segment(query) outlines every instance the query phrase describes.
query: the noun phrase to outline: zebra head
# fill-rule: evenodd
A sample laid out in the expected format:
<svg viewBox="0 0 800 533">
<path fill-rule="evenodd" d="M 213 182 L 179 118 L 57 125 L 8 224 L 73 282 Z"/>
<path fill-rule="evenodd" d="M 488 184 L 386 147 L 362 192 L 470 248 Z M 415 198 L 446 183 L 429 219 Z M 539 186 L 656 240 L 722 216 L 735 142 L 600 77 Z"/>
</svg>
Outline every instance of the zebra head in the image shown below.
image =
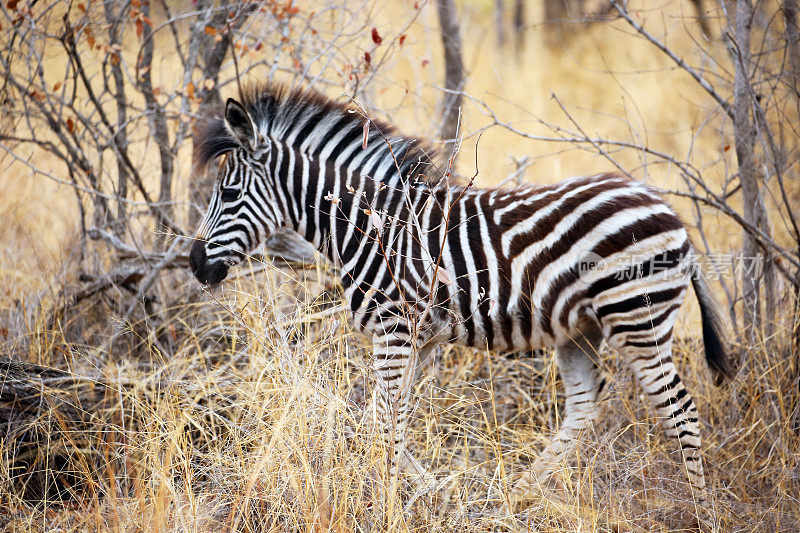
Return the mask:
<svg viewBox="0 0 800 533">
<path fill-rule="evenodd" d="M 260 134 L 253 117 L 242 104 L 232 99 L 228 99 L 223 120 L 215 121 L 199 140 L 200 159 L 205 162 L 224 156 L 206 214 L 197 231 L 190 255 L 190 266 L 197 279 L 203 284 L 212 285 L 219 283 L 227 276 L 228 270 L 256 248 L 278 227 L 283 224 L 283 216 L 276 200 L 268 165 L 271 150 L 269 142 Z"/>
</svg>

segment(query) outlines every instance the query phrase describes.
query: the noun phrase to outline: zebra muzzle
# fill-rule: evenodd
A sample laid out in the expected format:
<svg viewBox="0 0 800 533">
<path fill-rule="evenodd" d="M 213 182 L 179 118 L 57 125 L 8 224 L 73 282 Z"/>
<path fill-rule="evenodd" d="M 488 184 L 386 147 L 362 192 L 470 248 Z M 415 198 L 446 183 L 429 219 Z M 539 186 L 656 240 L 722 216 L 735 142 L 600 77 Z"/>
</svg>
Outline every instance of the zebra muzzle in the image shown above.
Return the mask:
<svg viewBox="0 0 800 533">
<path fill-rule="evenodd" d="M 199 282 L 205 285 L 215 285 L 224 280 L 228 272 L 228 267 L 222 260 L 208 261 L 205 246 L 205 242 L 197 240 L 194 244 L 190 253 L 189 261 L 191 270 Z"/>
</svg>

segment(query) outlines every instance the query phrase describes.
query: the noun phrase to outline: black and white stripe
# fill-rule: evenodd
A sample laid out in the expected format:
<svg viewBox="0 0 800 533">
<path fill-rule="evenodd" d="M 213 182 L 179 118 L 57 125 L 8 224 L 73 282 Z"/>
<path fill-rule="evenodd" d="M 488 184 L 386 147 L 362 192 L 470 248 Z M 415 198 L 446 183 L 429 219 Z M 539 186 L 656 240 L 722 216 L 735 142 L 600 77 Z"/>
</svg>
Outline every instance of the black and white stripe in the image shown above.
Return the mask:
<svg viewBox="0 0 800 533">
<path fill-rule="evenodd" d="M 614 173 L 576 178 L 553 185 L 513 189 L 479 189 L 429 182 L 424 176 L 438 174 L 426 145 L 396 133 L 392 127 L 366 120 L 351 110 L 313 93 L 270 87 L 249 90 L 242 103 L 229 99 L 224 118 L 212 122 L 197 136 L 198 156 L 205 164 L 224 154 L 218 183 L 192 252 L 192 267 L 200 282 L 218 283 L 229 269 L 279 226 L 290 226 L 326 253 L 339 270 L 356 326 L 372 336 L 381 410 L 387 436 L 394 442 L 394 467 L 407 458 L 404 443 L 413 368 L 418 357 L 440 342 L 458 343 L 499 352 L 555 346 L 567 396 L 566 415 L 556 438 L 548 445 L 522 484 L 543 480 L 572 449 L 576 436 L 599 417 L 597 405 L 606 384 L 595 357 L 603 341 L 618 352 L 651 400 L 669 435 L 677 437 L 692 487 L 702 490 L 705 484 L 700 456 L 700 433 L 695 405 L 681 382 L 671 359 L 673 325 L 691 280 L 701 305 L 707 362 L 719 376 L 731 374 L 709 288 L 694 270 L 693 250 L 682 222 L 652 188 Z"/>
</svg>

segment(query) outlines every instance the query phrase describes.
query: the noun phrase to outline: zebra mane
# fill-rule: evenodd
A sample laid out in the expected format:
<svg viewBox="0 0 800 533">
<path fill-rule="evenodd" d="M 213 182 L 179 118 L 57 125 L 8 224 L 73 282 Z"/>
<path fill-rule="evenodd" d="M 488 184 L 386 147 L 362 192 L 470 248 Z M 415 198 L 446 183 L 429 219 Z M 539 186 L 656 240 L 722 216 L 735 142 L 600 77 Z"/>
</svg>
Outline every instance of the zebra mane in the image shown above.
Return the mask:
<svg viewBox="0 0 800 533">
<path fill-rule="evenodd" d="M 364 132 L 366 120 L 362 111 L 347 103 L 334 101 L 315 91 L 301 88 L 289 88 L 281 83 L 250 84 L 243 91 L 241 103 L 253 119 L 259 134 L 280 141 L 292 140 L 292 145 L 299 148 L 305 144 L 304 151 L 310 154 L 318 154 L 333 136 L 345 128 L 349 129 L 346 145 L 379 142 L 383 144 L 384 157 L 394 159 L 396 166 L 405 177 L 419 179 L 432 183 L 438 180 L 426 178 L 426 174 L 437 156 L 436 152 L 427 141 L 403 135 L 394 127 L 382 121 L 370 119 L 366 139 Z M 217 158 L 240 146 L 227 127 L 220 109 L 212 118 L 199 126 L 195 134 L 195 162 L 202 170 Z"/>
</svg>

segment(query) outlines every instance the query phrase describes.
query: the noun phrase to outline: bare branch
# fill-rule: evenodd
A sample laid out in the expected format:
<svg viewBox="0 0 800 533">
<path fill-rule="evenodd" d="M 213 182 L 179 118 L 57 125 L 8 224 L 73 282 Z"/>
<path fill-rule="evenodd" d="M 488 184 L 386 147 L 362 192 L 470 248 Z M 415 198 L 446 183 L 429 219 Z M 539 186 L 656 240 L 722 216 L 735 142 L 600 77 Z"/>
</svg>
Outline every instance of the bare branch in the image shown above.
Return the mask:
<svg viewBox="0 0 800 533">
<path fill-rule="evenodd" d="M 608 0 L 618 12 L 623 19 L 641 35 L 653 44 L 666 55 L 671 59 L 682 69 L 694 78 L 698 83 L 720 106 L 732 120 L 734 115 L 730 105 L 702 75 L 646 30 L 637 22 L 632 18 L 626 8 L 617 0 Z"/>
</svg>

